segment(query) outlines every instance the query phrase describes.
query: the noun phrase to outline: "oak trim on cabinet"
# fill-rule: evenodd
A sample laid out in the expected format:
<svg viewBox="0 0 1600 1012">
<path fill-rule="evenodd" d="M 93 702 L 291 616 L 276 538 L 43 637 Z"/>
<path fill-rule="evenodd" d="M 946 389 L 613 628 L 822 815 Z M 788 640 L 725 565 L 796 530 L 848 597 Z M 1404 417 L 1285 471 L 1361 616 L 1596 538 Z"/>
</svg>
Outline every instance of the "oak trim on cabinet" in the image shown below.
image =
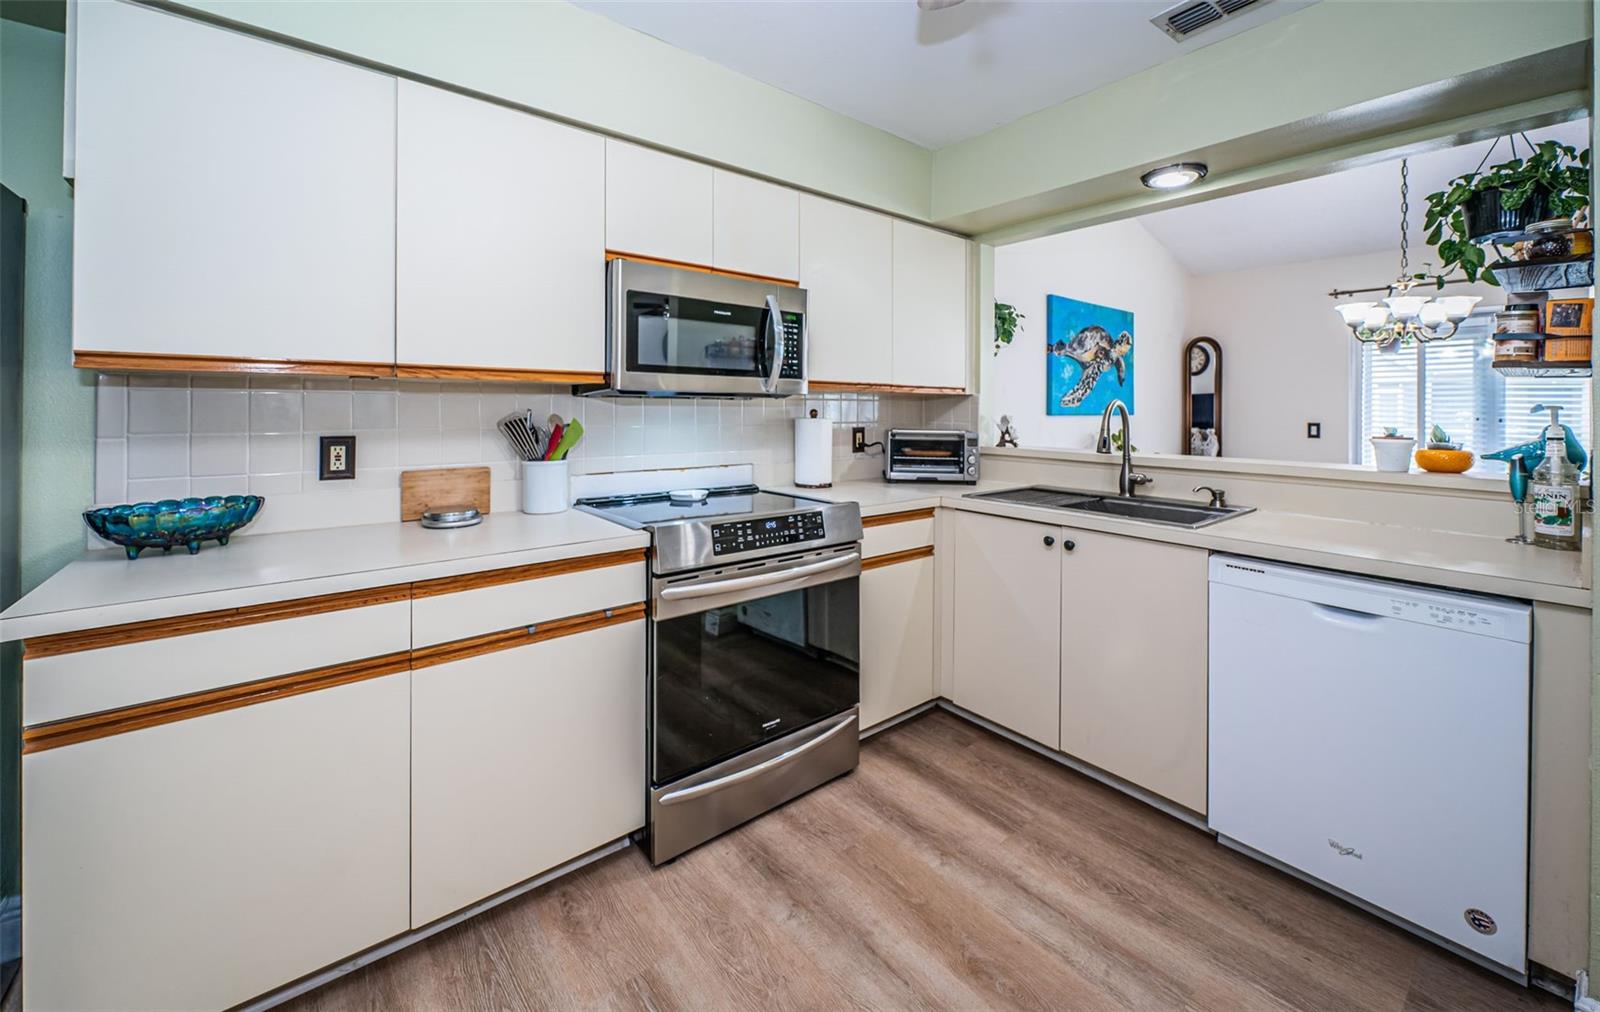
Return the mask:
<svg viewBox="0 0 1600 1012">
<path fill-rule="evenodd" d="M 633 604 L 576 615 L 527 626 L 485 634 L 414 650 L 411 654 L 411 668 L 415 670 L 620 624 L 644 619 L 646 605 L 641 601 Z"/>
<path fill-rule="evenodd" d="M 24 640 L 24 660 L 208 632 L 245 625 L 296 618 L 336 611 L 409 600 L 411 593 L 411 584 L 399 584 L 381 587 L 176 616 L 170 619 L 152 620 L 40 636 Z"/>
<path fill-rule="evenodd" d="M 934 549 L 933 545 L 928 545 L 873 557 L 862 560 L 860 569 L 864 572 L 894 564 L 913 561 L 934 556 Z"/>
<path fill-rule="evenodd" d="M 28 754 L 170 723 L 406 671 L 411 667 L 410 651 L 398 652 L 309 670 L 110 710 L 95 714 L 25 727 L 22 736 L 22 753 Z"/>
<path fill-rule="evenodd" d="M 861 518 L 861 525 L 864 529 L 898 523 L 933 519 L 935 515 L 935 508 L 926 508 L 878 515 Z"/>
<path fill-rule="evenodd" d="M 500 569 L 479 571 L 461 575 L 416 582 L 410 586 L 413 598 L 430 597 L 609 567 L 645 562 L 646 550 L 641 548 L 594 555 L 575 557 Z"/>
<path fill-rule="evenodd" d="M 221 356 L 203 356 L 157 353 L 74 350 L 73 365 L 77 368 L 116 372 L 219 373 L 308 375 L 368 378 L 394 378 L 395 370 L 391 363 L 302 360 L 259 359 Z"/>
<path fill-rule="evenodd" d="M 605 256 L 607 262 L 622 259 L 640 263 L 693 271 L 743 280 L 771 283 L 788 287 L 798 287 L 800 282 L 792 279 L 780 278 L 716 268 L 704 265 L 649 256 L 621 251 L 607 250 Z"/>
<path fill-rule="evenodd" d="M 577 384 L 604 383 L 607 375 L 602 372 L 569 371 L 511 368 L 437 365 L 401 363 L 395 366 L 395 375 L 401 379 L 469 380 L 495 382 L 521 382 L 563 384 Z"/>
<path fill-rule="evenodd" d="M 856 392 L 902 394 L 948 395 L 965 395 L 969 392 L 965 388 L 955 387 L 918 386 L 887 383 L 864 383 L 844 381 L 808 380 L 808 392 Z"/>
</svg>

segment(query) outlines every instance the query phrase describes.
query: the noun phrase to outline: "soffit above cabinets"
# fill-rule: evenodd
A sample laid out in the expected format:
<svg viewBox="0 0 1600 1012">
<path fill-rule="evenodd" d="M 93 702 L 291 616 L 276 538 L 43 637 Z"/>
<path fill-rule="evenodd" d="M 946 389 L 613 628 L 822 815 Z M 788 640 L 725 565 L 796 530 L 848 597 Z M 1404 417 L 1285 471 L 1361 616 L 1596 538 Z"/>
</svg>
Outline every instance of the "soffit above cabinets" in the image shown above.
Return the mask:
<svg viewBox="0 0 1600 1012">
<path fill-rule="evenodd" d="M 1088 92 L 1310 5 L 1315 0 L 1276 0 L 1260 3 L 1177 44 L 1151 21 L 1172 6 L 1171 0 L 1120 0 L 1114 3 L 969 2 L 939 11 L 921 11 L 913 1 L 861 3 L 818 0 L 729 0 L 717 4 L 714 18 L 704 3 L 688 0 L 580 0 L 577 5 L 718 64 L 926 147 L 936 148 L 970 137 L 1042 108 Z"/>
</svg>

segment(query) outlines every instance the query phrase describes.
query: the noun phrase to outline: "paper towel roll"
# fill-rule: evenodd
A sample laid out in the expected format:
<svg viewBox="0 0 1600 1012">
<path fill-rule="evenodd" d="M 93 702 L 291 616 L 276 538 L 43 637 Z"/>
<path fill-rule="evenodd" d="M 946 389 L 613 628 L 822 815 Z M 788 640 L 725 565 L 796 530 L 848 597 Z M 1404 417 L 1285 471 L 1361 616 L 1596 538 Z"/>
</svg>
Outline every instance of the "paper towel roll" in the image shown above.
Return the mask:
<svg viewBox="0 0 1600 1012">
<path fill-rule="evenodd" d="M 795 420 L 795 486 L 814 488 L 830 487 L 832 483 L 833 425 L 829 419 L 814 417 L 802 417 Z"/>
</svg>

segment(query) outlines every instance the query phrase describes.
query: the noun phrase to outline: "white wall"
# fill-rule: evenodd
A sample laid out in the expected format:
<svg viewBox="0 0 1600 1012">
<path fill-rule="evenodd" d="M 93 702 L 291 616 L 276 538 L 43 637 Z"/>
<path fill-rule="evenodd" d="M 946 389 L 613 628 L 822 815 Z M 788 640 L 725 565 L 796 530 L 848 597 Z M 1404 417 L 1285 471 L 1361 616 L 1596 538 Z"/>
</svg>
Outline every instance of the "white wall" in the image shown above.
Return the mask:
<svg viewBox="0 0 1600 1012">
<path fill-rule="evenodd" d="M 1012 344 L 1001 350 L 989 369 L 990 385 L 984 392 L 986 417 L 1012 416 L 1023 446 L 1091 448 L 1098 428 L 1098 417 L 1047 415 L 1045 387 L 1046 295 L 1053 294 L 1130 311 L 1134 314 L 1135 398 L 1132 432 L 1134 445 L 1144 452 L 1177 453 L 1181 428 L 1180 373 L 1182 347 L 1190 335 L 1185 321 L 1189 279 L 1170 252 L 1133 219 L 997 248 L 994 254 L 994 299 L 1014 305 L 1026 318 Z"/>
</svg>

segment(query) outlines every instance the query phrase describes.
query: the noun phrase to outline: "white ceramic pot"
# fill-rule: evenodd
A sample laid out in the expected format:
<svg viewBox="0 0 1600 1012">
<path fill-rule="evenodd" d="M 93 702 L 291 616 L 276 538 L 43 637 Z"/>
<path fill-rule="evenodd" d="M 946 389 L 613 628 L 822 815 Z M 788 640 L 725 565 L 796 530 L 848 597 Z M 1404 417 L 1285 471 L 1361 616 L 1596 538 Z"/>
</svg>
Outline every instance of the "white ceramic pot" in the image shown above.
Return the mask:
<svg viewBox="0 0 1600 1012">
<path fill-rule="evenodd" d="M 569 489 L 569 463 L 565 459 L 557 461 L 522 461 L 522 512 L 530 514 L 558 513 L 567 510 L 571 504 Z"/>
<path fill-rule="evenodd" d="M 1370 438 L 1375 451 L 1376 469 L 1381 472 L 1405 473 L 1409 471 L 1415 442 L 1413 437 L 1374 436 Z"/>
</svg>

